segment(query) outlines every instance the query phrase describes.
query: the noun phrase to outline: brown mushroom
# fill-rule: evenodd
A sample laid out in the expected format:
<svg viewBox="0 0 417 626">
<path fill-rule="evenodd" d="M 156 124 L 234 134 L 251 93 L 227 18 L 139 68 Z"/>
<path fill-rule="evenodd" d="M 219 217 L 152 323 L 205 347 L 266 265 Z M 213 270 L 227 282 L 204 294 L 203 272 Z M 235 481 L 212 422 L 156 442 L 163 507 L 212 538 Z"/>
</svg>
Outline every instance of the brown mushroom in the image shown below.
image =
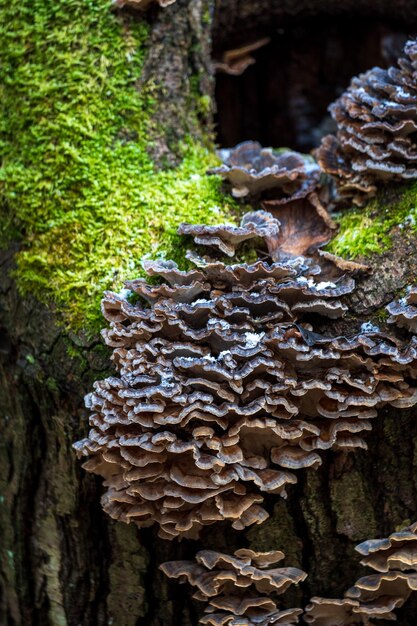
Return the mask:
<svg viewBox="0 0 417 626">
<path fill-rule="evenodd" d="M 399 570 L 404 571 L 413 570 L 417 571 L 417 522 L 410 526 L 391 534 L 388 538 L 384 539 L 368 540 L 356 546 L 356 550 L 366 558 L 361 559 L 361 564 L 368 566 L 382 573 L 386 573 L 391 570 Z"/>
<path fill-rule="evenodd" d="M 192 226 L 189 231 L 211 247 L 214 237 L 235 247 L 239 237 L 250 235 L 262 236 L 279 260 L 230 265 L 190 255 L 197 268 L 184 272 L 171 262 L 146 262 L 145 268 L 152 277 L 159 274 L 168 282 L 151 286 L 142 280 L 128 281 L 127 287 L 140 298 L 133 304 L 128 294 L 106 293 L 101 307 L 110 326 L 102 332 L 106 343 L 114 349 L 112 359 L 117 373 L 95 384 L 85 403 L 91 412 L 89 437 L 74 445 L 79 455 L 89 457 L 84 468 L 104 477 L 107 491 L 103 497 L 103 508 L 114 518 L 144 526 L 158 524 L 161 537 L 196 537 L 203 526 L 228 519 L 236 530 L 262 521 L 268 516 L 262 505 L 264 492 L 287 496 L 288 485 L 295 484 L 297 471 L 320 466 L 323 449 L 353 450 L 367 447 L 362 435 L 372 427 L 370 421 L 382 406 L 409 407 L 417 403 L 417 348 L 413 342 L 404 342 L 368 326 L 352 337 L 333 337 L 317 333 L 308 322 L 311 313 L 332 319 L 342 316 L 346 308 L 342 299 L 354 289 L 355 281 L 331 258 L 294 256 L 274 218 L 262 211 L 247 215 L 240 228 Z"/>
<path fill-rule="evenodd" d="M 318 626 L 340 626 L 367 625 L 373 619 L 396 620 L 395 610 L 404 604 L 413 591 L 417 591 L 417 523 L 396 532 L 392 533 L 388 538 L 375 540 L 368 540 L 356 546 L 356 550 L 365 557 L 361 563 L 380 572 L 360 578 L 345 594 L 345 599 L 331 599 L 314 597 L 306 608 L 303 618 L 306 623 Z"/>
<path fill-rule="evenodd" d="M 417 67 L 417 41 L 411 40 L 405 45 L 403 57 L 399 59 L 398 66 L 387 69 L 374 68 L 352 80 L 350 86 L 330 108 L 331 113 L 337 124 L 337 135 L 325 137 L 315 155 L 323 171 L 335 177 L 340 201 L 347 198 L 358 204 L 375 192 L 378 184 L 393 180 L 413 179 L 417 177 L 417 147 L 415 141 L 415 135 L 417 128 L 417 85 L 415 74 Z"/>
<path fill-rule="evenodd" d="M 208 173 L 220 175 L 232 185 L 232 195 L 239 198 L 249 195 L 256 195 L 269 190 L 274 190 L 274 198 L 300 198 L 305 197 L 317 187 L 320 176 L 320 168 L 311 156 L 287 150 L 275 153 L 272 148 L 263 148 L 258 142 L 246 141 L 230 149 L 223 149 L 219 153 L 223 163 L 220 167 L 212 169 Z"/>
<path fill-rule="evenodd" d="M 260 625 L 278 624 L 290 626 L 298 623 L 298 616 L 302 614 L 302 610 L 298 609 L 279 610 L 275 602 L 268 596 L 284 593 L 292 584 L 297 584 L 306 578 L 306 574 L 299 569 L 290 567 L 272 568 L 268 567 L 284 558 L 284 554 L 279 551 L 260 553 L 247 549 L 240 549 L 235 552 L 234 556 L 209 550 L 203 550 L 197 553 L 195 561 L 173 561 L 161 564 L 160 568 L 168 577 L 177 579 L 181 582 L 187 582 L 197 588 L 194 598 L 207 603 L 205 611 L 209 614 L 200 619 L 200 623 L 215 626 L 226 624 Z"/>
<path fill-rule="evenodd" d="M 387 306 L 387 311 L 391 314 L 388 319 L 388 323 L 394 324 L 400 327 L 403 327 L 413 333 L 417 333 L 417 287 L 409 287 L 406 296 L 398 301 L 394 301 Z"/>
<path fill-rule="evenodd" d="M 306 624 L 314 624 L 317 626 L 356 626 L 365 622 L 353 611 L 359 607 L 359 602 L 348 598 L 340 599 L 333 599 L 317 597 L 312 597 L 309 604 L 306 606 L 303 618 Z"/>
<path fill-rule="evenodd" d="M 182 224 L 179 226 L 178 233 L 184 235 L 191 235 L 194 239 L 196 244 L 213 246 L 218 247 L 220 251 L 229 256 L 234 256 L 237 246 L 243 242 L 256 237 L 271 238 L 276 238 L 280 229 L 280 222 L 273 218 L 270 213 L 259 211 L 246 214 L 242 219 L 240 227 L 229 225 L 216 225 L 212 226 L 188 224 Z"/>
</svg>

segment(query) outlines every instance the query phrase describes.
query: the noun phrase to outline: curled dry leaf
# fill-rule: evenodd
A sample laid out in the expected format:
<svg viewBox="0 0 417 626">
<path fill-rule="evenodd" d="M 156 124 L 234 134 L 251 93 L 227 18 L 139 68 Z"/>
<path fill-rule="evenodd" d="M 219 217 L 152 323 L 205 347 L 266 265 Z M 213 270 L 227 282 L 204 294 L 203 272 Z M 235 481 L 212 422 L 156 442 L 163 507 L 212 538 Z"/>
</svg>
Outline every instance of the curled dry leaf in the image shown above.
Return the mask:
<svg viewBox="0 0 417 626">
<path fill-rule="evenodd" d="M 321 203 L 316 193 L 312 191 L 307 198 L 283 204 L 282 202 L 273 200 L 264 202 L 263 206 L 274 215 L 279 224 L 279 235 L 275 238 L 276 250 L 281 257 L 290 256 L 311 255 L 322 246 L 329 242 L 334 235 L 337 226 Z"/>
<path fill-rule="evenodd" d="M 219 72 L 237 76 L 242 74 L 248 67 L 256 62 L 251 53 L 266 45 L 270 42 L 270 38 L 266 37 L 242 46 L 226 51 L 222 54 L 221 60 L 214 62 L 214 69 Z"/>
</svg>

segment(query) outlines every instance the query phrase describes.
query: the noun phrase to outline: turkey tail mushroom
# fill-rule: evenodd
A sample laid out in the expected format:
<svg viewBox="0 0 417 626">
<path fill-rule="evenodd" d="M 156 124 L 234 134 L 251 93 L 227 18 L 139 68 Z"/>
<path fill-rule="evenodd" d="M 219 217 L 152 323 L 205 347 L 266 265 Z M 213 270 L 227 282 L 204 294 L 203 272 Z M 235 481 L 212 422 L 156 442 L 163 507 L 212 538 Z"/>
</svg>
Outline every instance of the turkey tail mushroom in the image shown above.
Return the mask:
<svg viewBox="0 0 417 626">
<path fill-rule="evenodd" d="M 330 111 L 337 124 L 336 136 L 326 136 L 315 153 L 318 163 L 324 172 L 331 175 L 336 180 L 338 200 L 348 199 L 359 205 L 369 196 L 374 194 L 379 184 L 394 180 L 417 179 L 417 146 L 415 140 L 417 128 L 417 40 L 411 40 L 405 45 L 403 57 L 398 60 L 398 67 L 391 67 L 387 70 L 376 67 L 353 79 L 348 89 L 330 107 Z"/>
<path fill-rule="evenodd" d="M 237 198 L 259 195 L 272 190 L 275 200 L 281 198 L 285 201 L 306 197 L 310 192 L 315 190 L 320 180 L 320 169 L 313 157 L 288 150 L 276 152 L 271 148 L 264 148 L 256 141 L 246 141 L 230 149 L 223 149 L 218 152 L 223 162 L 221 166 L 212 169 L 208 173 L 219 175 L 227 181 L 232 187 L 232 195 Z"/>
<path fill-rule="evenodd" d="M 398 326 L 406 329 L 412 333 L 417 333 L 417 287 L 408 287 L 406 296 L 397 301 L 394 301 L 387 306 L 387 310 L 390 315 L 387 322 Z"/>
<path fill-rule="evenodd" d="M 314 597 L 306 608 L 303 618 L 306 623 L 318 626 L 350 626 L 373 623 L 373 619 L 396 620 L 395 610 L 403 605 L 408 599 L 413 591 L 417 591 L 417 523 L 396 532 L 392 533 L 388 538 L 366 541 L 356 546 L 356 550 L 364 557 L 360 564 L 373 568 L 379 573 L 360 578 L 345 594 L 345 599 L 333 599 Z"/>
<path fill-rule="evenodd" d="M 263 201 L 262 205 L 268 213 L 278 220 L 280 227 L 280 235 L 275 241 L 275 250 L 279 248 L 281 256 L 288 252 L 294 256 L 308 254 L 327 243 L 333 236 L 337 226 L 333 221 L 324 205 L 329 203 L 330 192 L 328 181 L 324 181 L 318 164 L 311 156 L 285 150 L 276 154 L 271 148 L 263 148 L 258 142 L 245 142 L 232 149 L 219 151 L 224 161 L 221 167 L 213 169 L 210 173 L 219 174 L 231 184 L 234 197 L 261 196 Z"/>
<path fill-rule="evenodd" d="M 196 268 L 183 272 L 171 261 L 147 261 L 144 266 L 149 276 L 159 276 L 167 282 L 150 285 L 142 279 L 128 281 L 122 294 L 107 292 L 101 305 L 109 327 L 102 332 L 106 344 L 113 348 L 112 360 L 117 373 L 94 384 L 94 390 L 86 397 L 91 429 L 87 438 L 74 444 L 78 455 L 88 457 L 84 469 L 104 477 L 107 490 L 102 499 L 103 508 L 114 518 L 143 527 L 157 524 L 162 538 L 197 537 L 203 526 L 228 519 L 236 530 L 264 521 L 268 515 L 262 507 L 264 493 L 287 495 L 287 487 L 297 482 L 296 472 L 320 466 L 322 451 L 330 448 L 346 451 L 367 447 L 362 435 L 371 429 L 370 421 L 382 406 L 408 407 L 417 403 L 417 346 L 389 336 L 370 326 L 351 337 L 333 337 L 315 332 L 309 321 L 317 315 L 335 320 L 347 311 L 342 299 L 356 287 L 349 272 L 358 270 L 327 256 L 293 256 L 293 243 L 280 239 L 280 225 L 270 214 L 260 210 L 243 218 L 241 228 L 192 226 L 180 228 L 207 246 L 222 247 L 223 243 L 235 248 L 243 238 L 263 236 L 279 261 L 230 265 L 189 255 Z"/>
<path fill-rule="evenodd" d="M 210 550 L 203 550 L 197 553 L 195 561 L 173 561 L 162 564 L 159 568 L 170 578 L 179 579 L 180 583 L 187 582 L 197 589 L 193 597 L 208 604 L 204 611 L 208 614 L 201 618 L 200 623 L 212 626 L 232 625 L 237 626 L 267 626 L 271 624 L 278 624 L 282 626 L 290 626 L 298 624 L 298 618 L 303 612 L 299 609 L 288 609 L 280 610 L 271 595 L 281 595 L 291 586 L 304 580 L 307 576 L 301 569 L 289 567 L 269 568 L 284 558 L 284 554 L 279 551 L 260 553 L 247 549 L 240 549 L 235 552 L 234 556 Z"/>
</svg>

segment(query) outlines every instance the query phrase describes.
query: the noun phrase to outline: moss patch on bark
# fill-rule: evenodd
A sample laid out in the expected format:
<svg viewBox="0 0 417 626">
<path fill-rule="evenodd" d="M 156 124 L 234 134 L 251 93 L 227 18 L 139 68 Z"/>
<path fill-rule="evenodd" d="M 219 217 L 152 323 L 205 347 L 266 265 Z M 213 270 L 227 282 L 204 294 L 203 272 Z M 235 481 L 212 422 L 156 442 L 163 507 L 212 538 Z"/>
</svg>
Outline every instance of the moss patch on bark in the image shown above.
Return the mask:
<svg viewBox="0 0 417 626">
<path fill-rule="evenodd" d="M 358 257 L 365 257 L 384 252 L 392 246 L 392 236 L 394 229 L 398 229 L 406 235 L 417 235 L 417 183 L 412 184 L 399 186 L 394 184 L 388 189 L 380 192 L 376 198 L 363 208 L 349 209 L 339 213 L 334 216 L 339 225 L 339 232 L 329 245 L 327 250 L 344 257 L 354 259 Z"/>
<path fill-rule="evenodd" d="M 149 156 L 149 146 L 159 132 L 153 120 L 152 84 L 139 92 L 137 87 L 149 39 L 149 27 L 145 18 L 112 11 L 109 0 L 12 0 L 1 8 L 2 103 L 3 111 L 0 133 L 3 161 L 0 177 L 2 199 L 0 237 L 4 246 L 12 239 L 21 239 L 22 245 L 17 257 L 16 279 L 23 293 L 31 292 L 40 300 L 58 306 L 69 326 L 96 332 L 101 325 L 99 302 L 104 289 L 120 289 L 124 279 L 140 274 L 142 256 L 163 254 L 180 260 L 184 254 L 175 230 L 181 221 L 212 222 L 226 218 L 234 206 L 233 200 L 222 195 L 220 178 L 207 178 L 204 173 L 216 160 L 214 152 L 190 139 L 178 147 L 183 162 L 177 168 L 158 172 Z"/>
</svg>

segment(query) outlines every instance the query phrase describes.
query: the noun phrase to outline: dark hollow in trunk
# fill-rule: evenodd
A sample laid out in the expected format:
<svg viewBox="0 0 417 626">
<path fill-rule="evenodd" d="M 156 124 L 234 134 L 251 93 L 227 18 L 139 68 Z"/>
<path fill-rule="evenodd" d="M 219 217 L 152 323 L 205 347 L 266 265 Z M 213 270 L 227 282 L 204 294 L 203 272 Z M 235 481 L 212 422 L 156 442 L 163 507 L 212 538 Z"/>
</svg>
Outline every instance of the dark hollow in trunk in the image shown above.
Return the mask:
<svg viewBox="0 0 417 626">
<path fill-rule="evenodd" d="M 352 77 L 374 66 L 387 67 L 394 62 L 411 32 L 417 32 L 417 22 L 389 21 L 349 14 L 343 17 L 325 16 L 294 19 L 279 27 L 266 26 L 260 35 L 270 37 L 270 43 L 250 54 L 256 61 L 240 75 L 230 75 L 223 72 L 217 72 L 215 92 L 217 109 L 215 117 L 217 140 L 222 147 L 230 147 L 246 140 L 256 140 L 265 146 L 284 146 L 307 152 L 318 145 L 322 136 L 334 131 L 334 125 L 326 108 L 346 89 Z M 212 53 L 217 60 L 222 58 L 227 42 L 222 39 Z M 236 48 L 254 41 L 253 36 L 245 41 L 241 38 Z"/>
</svg>

